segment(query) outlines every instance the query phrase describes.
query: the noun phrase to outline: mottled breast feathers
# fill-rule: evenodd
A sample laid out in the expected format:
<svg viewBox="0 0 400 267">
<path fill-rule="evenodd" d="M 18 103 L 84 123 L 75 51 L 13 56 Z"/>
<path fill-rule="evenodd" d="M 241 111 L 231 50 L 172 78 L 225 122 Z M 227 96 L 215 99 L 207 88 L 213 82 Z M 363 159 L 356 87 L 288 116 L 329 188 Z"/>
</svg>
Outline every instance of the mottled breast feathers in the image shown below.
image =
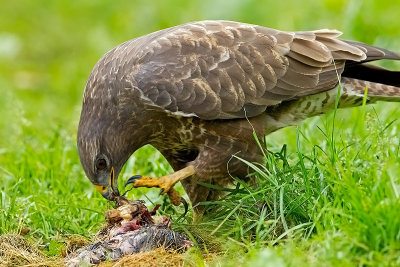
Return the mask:
<svg viewBox="0 0 400 267">
<path fill-rule="evenodd" d="M 344 71 L 345 60 L 358 61 L 367 60 L 368 53 L 385 55 L 382 51 L 363 45 L 337 39 L 341 32 L 333 30 L 322 30 L 306 32 L 285 32 L 248 24 L 225 21 L 201 21 L 182 25 L 153 33 L 127 42 L 113 49 L 98 64 L 114 69 L 117 76 L 127 80 L 141 91 L 142 99 L 152 105 L 159 106 L 167 111 L 185 116 L 196 116 L 206 120 L 251 117 L 263 113 L 267 108 L 287 100 L 328 90 L 337 86 L 340 74 Z"/>
</svg>

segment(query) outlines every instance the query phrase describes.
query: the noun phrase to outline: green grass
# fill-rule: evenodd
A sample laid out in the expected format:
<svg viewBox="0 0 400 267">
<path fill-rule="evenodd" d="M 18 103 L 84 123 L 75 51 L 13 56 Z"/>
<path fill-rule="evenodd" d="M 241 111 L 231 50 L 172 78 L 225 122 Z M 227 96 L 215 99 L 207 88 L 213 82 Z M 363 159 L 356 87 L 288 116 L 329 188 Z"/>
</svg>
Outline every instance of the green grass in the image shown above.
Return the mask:
<svg viewBox="0 0 400 267">
<path fill-rule="evenodd" d="M 101 227 L 104 211 L 111 206 L 93 188 L 81 169 L 75 142 L 83 89 L 92 66 L 107 50 L 124 41 L 150 32 L 189 21 L 205 19 L 224 19 L 237 20 L 287 30 L 303 30 L 321 28 L 334 28 L 344 31 L 344 39 L 355 39 L 400 51 L 398 42 L 400 5 L 395 1 L 266 1 L 131 1 L 106 1 L 96 2 L 85 0 L 79 2 L 45 1 L 8 1 L 1 4 L 0 30 L 0 234 L 15 232 L 27 226 L 31 231 L 26 238 L 43 245 L 77 234 L 90 237 Z M 203 264 L 204 251 L 208 250 L 211 256 L 211 266 L 287 266 L 393 266 L 400 265 L 400 178 L 399 104 L 381 104 L 362 108 L 342 110 L 319 118 L 310 119 L 300 126 L 282 130 L 267 137 L 268 152 L 264 163 L 254 163 L 253 183 L 248 185 L 238 181 L 237 187 L 227 191 L 227 195 L 219 202 L 203 203 L 209 210 L 209 215 L 200 225 L 203 236 L 217 236 L 217 257 L 209 240 L 201 254 L 195 250 L 188 252 L 188 257 L 197 258 L 198 264 Z M 170 167 L 153 148 L 147 147 L 136 152 L 125 167 L 120 184 L 132 174 L 162 175 L 172 171 Z M 178 217 L 181 211 L 173 208 L 155 189 L 129 192 L 130 197 L 142 198 L 151 203 L 163 203 L 162 213 Z M 175 227 L 196 233 L 196 229 L 183 219 Z M 399 64 L 384 62 L 385 66 L 400 69 Z M 50 249 L 50 254 L 57 254 L 57 250 Z"/>
<path fill-rule="evenodd" d="M 211 228 L 222 227 L 220 235 L 240 242 L 245 251 L 251 252 L 243 258 L 243 262 L 247 262 L 249 257 L 263 267 L 265 262 L 276 258 L 287 264 L 295 266 L 320 266 L 322 262 L 327 266 L 381 265 L 394 266 L 399 265 L 400 245 L 400 220 L 398 213 L 400 205 L 399 192 L 399 141 L 396 135 L 389 135 L 388 131 L 393 125 L 386 128 L 390 122 L 379 122 L 367 111 L 372 118 L 367 122 L 365 135 L 354 135 L 360 131 L 343 131 L 339 129 L 333 132 L 335 144 L 331 145 L 332 131 L 321 128 L 319 133 L 324 136 L 316 143 L 308 144 L 308 149 L 301 148 L 308 143 L 306 139 L 315 137 L 305 135 L 307 125 L 297 131 L 305 137 L 297 137 L 298 146 L 297 151 L 289 153 L 284 146 L 282 150 L 271 149 L 279 152 L 268 154 L 266 164 L 256 164 L 255 186 L 249 186 L 239 181 L 240 185 L 219 202 L 207 204 L 215 207 L 210 214 L 214 219 L 204 223 Z M 329 125 L 334 115 L 322 119 Z M 260 261 L 259 257 L 268 257 Z M 253 262 L 247 266 L 255 266 Z M 361 115 L 362 109 L 357 111 Z M 219 224 L 224 220 L 223 226 Z"/>
</svg>

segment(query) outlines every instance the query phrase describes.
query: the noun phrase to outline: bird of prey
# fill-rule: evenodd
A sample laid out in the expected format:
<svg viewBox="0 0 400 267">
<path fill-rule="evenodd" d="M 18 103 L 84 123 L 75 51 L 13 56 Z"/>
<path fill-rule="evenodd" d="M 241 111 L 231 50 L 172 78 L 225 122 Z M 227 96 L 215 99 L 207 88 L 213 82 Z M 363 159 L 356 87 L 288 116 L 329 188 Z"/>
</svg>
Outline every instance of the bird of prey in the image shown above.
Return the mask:
<svg viewBox="0 0 400 267">
<path fill-rule="evenodd" d="M 157 187 L 170 196 L 171 201 L 177 206 L 181 198 L 173 188 L 177 182 L 181 182 L 192 204 L 218 199 L 218 193 L 197 183 L 201 182 L 223 186 L 230 184 L 233 176 L 246 180 L 248 167 L 233 155 L 251 162 L 262 161 L 262 154 L 252 132 L 260 136 L 268 134 L 284 127 L 297 124 L 309 117 L 325 113 L 335 108 L 335 100 L 339 93 L 339 107 L 350 107 L 362 104 L 366 87 L 368 102 L 384 101 L 400 101 L 400 72 L 388 70 L 368 63 L 383 59 L 400 60 L 400 54 L 358 42 L 338 39 L 341 33 L 335 30 L 325 30 L 293 32 L 281 31 L 255 25 L 229 21 L 199 21 L 185 24 L 155 32 L 120 44 L 104 55 L 93 68 L 85 88 L 77 140 L 81 163 L 87 176 L 105 198 L 112 199 L 118 192 L 116 181 L 122 167 L 134 151 L 149 143 L 162 153 L 176 172 L 159 178 L 137 175 L 127 181 L 135 187 Z"/>
</svg>

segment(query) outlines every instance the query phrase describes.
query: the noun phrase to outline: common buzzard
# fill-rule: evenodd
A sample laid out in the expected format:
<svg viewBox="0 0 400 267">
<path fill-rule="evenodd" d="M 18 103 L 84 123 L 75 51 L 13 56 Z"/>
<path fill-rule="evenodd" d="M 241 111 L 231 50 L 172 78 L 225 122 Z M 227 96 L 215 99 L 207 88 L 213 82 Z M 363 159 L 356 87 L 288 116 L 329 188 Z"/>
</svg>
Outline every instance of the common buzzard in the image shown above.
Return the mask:
<svg viewBox="0 0 400 267">
<path fill-rule="evenodd" d="M 290 125 L 294 125 L 309 117 L 325 113 L 334 108 L 339 86 L 341 86 L 339 107 L 350 107 L 362 104 L 365 88 L 368 88 L 368 101 L 398 101 L 400 96 L 400 73 L 372 65 L 367 62 L 383 59 L 400 60 L 400 54 L 358 42 L 338 39 L 341 33 L 335 30 L 322 30 L 298 32 L 288 32 L 242 23 L 227 21 L 200 21 L 181 25 L 156 32 L 128 41 L 112 49 L 99 60 L 92 71 L 85 87 L 82 110 L 78 132 L 78 144 L 80 159 L 87 176 L 105 198 L 111 199 L 117 193 L 116 180 L 124 164 L 134 151 L 146 144 L 151 144 L 163 154 L 176 172 L 158 179 L 144 176 L 135 176 L 128 180 L 135 187 L 158 187 L 168 194 L 175 205 L 179 204 L 181 198 L 172 187 L 180 180 L 193 205 L 201 201 L 216 199 L 219 194 L 207 187 L 199 185 L 198 181 L 223 186 L 232 182 L 230 175 L 246 180 L 247 168 L 239 159 L 231 158 L 233 154 L 250 162 L 261 161 L 262 155 L 253 135 L 254 130 L 259 137 Z"/>
</svg>

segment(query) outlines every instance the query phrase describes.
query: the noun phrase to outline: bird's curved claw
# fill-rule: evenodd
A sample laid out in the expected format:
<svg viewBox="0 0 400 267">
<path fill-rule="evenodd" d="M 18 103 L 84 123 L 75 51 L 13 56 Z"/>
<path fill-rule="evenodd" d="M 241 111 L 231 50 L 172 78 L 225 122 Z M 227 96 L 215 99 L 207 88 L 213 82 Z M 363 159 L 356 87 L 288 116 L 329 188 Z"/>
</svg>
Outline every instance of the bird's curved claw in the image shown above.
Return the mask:
<svg viewBox="0 0 400 267">
<path fill-rule="evenodd" d="M 125 184 L 125 186 L 129 185 L 130 184 L 134 184 L 136 181 L 137 180 L 143 177 L 140 175 L 135 175 L 131 177 L 130 177 Z"/>
<path fill-rule="evenodd" d="M 182 197 L 180 195 L 174 188 L 170 187 L 171 188 L 165 187 L 163 186 L 162 182 L 155 178 L 144 176 L 139 175 L 135 175 L 131 177 L 130 177 L 125 184 L 125 186 L 132 184 L 133 187 L 161 187 L 159 195 L 167 194 L 170 200 L 173 205 L 178 206 L 181 204 L 185 205 L 184 206 L 184 213 L 182 217 L 186 215 L 188 211 L 188 204 L 186 200 Z"/>
<path fill-rule="evenodd" d="M 125 186 L 132 184 L 133 188 L 144 187 L 150 188 L 152 187 L 156 187 L 160 188 L 160 195 L 167 194 L 172 204 L 176 206 L 183 204 L 185 209 L 185 212 L 183 216 L 187 214 L 188 208 L 188 204 L 185 199 L 183 199 L 177 191 L 173 188 L 175 184 L 195 174 L 196 172 L 194 166 L 190 165 L 182 169 L 173 173 L 159 178 L 151 177 L 147 176 L 135 175 L 129 178 L 125 184 Z"/>
<path fill-rule="evenodd" d="M 188 210 L 188 204 L 186 200 L 182 197 L 181 198 L 181 202 L 184 206 L 184 214 L 180 217 L 183 217 L 187 214 Z"/>
<path fill-rule="evenodd" d="M 156 187 L 160 188 L 162 194 L 167 193 L 173 189 L 174 185 L 180 181 L 195 174 L 195 170 L 193 166 L 190 165 L 182 169 L 173 173 L 159 178 L 146 176 L 136 175 L 133 176 L 128 179 L 125 185 L 126 186 L 130 184 L 135 188 L 140 187 L 148 187 L 146 188 Z"/>
</svg>

